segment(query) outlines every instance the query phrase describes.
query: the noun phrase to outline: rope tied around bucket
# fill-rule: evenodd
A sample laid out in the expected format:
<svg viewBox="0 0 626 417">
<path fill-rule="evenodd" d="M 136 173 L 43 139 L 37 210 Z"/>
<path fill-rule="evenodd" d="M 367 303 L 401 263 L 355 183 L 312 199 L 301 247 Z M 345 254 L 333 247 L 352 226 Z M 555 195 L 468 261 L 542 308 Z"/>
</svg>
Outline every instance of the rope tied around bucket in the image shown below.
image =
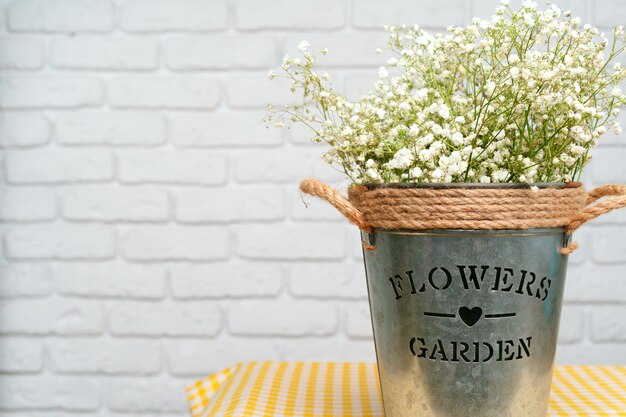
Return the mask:
<svg viewBox="0 0 626 417">
<path fill-rule="evenodd" d="M 615 184 L 604 185 L 587 193 L 580 183 L 566 183 L 564 188 L 520 189 L 498 188 L 403 188 L 382 187 L 371 189 L 363 185 L 354 185 L 349 188 L 347 199 L 331 186 L 314 179 L 306 179 L 300 183 L 301 192 L 324 199 L 332 205 L 350 221 L 366 233 L 371 234 L 375 228 L 390 229 L 466 229 L 491 230 L 549 228 L 564 228 L 566 234 L 570 235 L 585 223 L 615 209 L 626 207 L 626 186 Z M 572 241 L 568 246 L 561 249 L 561 253 L 570 254 L 580 246 Z M 363 241 L 365 249 L 372 250 L 372 246 Z M 610 197 L 603 201 L 596 202 L 605 197 Z"/>
</svg>

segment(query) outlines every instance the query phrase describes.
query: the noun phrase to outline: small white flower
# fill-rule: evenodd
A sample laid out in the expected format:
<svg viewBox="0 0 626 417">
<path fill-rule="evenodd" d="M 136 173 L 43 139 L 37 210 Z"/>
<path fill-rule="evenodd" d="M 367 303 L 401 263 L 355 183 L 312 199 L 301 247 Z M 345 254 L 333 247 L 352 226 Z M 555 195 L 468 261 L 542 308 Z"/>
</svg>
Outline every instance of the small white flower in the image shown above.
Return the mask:
<svg viewBox="0 0 626 417">
<path fill-rule="evenodd" d="M 488 97 L 490 97 L 493 93 L 496 87 L 496 83 L 492 81 L 490 81 L 486 84 L 485 88 L 485 92 Z"/>
<path fill-rule="evenodd" d="M 508 171 L 504 169 L 502 169 L 495 171 L 492 175 L 493 179 L 497 182 L 501 182 L 505 181 L 505 180 L 509 174 L 509 172 Z"/>
<path fill-rule="evenodd" d="M 622 92 L 621 88 L 617 87 L 616 87 L 611 90 L 611 95 L 615 97 L 620 97 L 622 94 Z"/>
<path fill-rule="evenodd" d="M 288 55 L 287 55 L 283 58 L 282 63 L 282 67 L 285 71 L 289 70 L 292 62 L 292 58 Z"/>
<path fill-rule="evenodd" d="M 349 126 L 345 126 L 342 131 L 342 135 L 347 136 L 352 135 L 352 133 L 354 133 L 353 129 Z"/>
<path fill-rule="evenodd" d="M 423 162 L 427 162 L 431 160 L 432 154 L 430 150 L 428 149 L 424 149 L 420 151 L 418 155 L 419 160 Z"/>
<path fill-rule="evenodd" d="M 535 193 L 539 191 L 539 188 L 536 186 L 531 186 L 530 189 L 532 192 L 536 192 Z"/>
<path fill-rule="evenodd" d="M 479 180 L 482 183 L 491 183 L 491 178 L 488 176 L 481 176 Z"/>
<path fill-rule="evenodd" d="M 389 76 L 389 72 L 385 69 L 387 68 L 381 66 L 378 70 L 378 77 L 382 79 L 386 78 Z"/>
<path fill-rule="evenodd" d="M 623 131 L 621 126 L 619 122 L 614 122 L 613 127 L 613 134 L 616 135 L 620 135 L 622 132 Z"/>
<path fill-rule="evenodd" d="M 299 42 L 297 46 L 297 47 L 300 51 L 305 52 L 310 48 L 310 44 L 308 41 L 304 40 L 300 42 Z"/>
<path fill-rule="evenodd" d="M 425 135 L 420 141 L 423 145 L 427 145 L 431 144 L 434 140 L 434 138 L 433 134 L 429 133 Z"/>
<path fill-rule="evenodd" d="M 537 3 L 534 1 L 530 0 L 526 0 L 523 4 L 523 8 L 532 9 L 536 9 L 537 7 Z"/>
<path fill-rule="evenodd" d="M 504 6 L 508 6 L 510 5 L 510 1 L 508 0 L 501 0 L 500 3 Z"/>
<path fill-rule="evenodd" d="M 443 178 L 444 174 L 443 170 L 439 168 L 436 168 L 431 174 L 431 178 L 434 180 L 438 180 L 442 178 Z"/>
<path fill-rule="evenodd" d="M 371 169 L 367 169 L 365 174 L 369 179 L 370 180 L 376 182 L 381 180 L 382 179 L 379 173 L 376 169 L 370 168 Z"/>
<path fill-rule="evenodd" d="M 450 109 L 444 104 L 442 104 L 439 109 L 438 112 L 439 116 L 447 120 L 450 116 Z"/>
<path fill-rule="evenodd" d="M 407 111 L 411 110 L 411 105 L 407 102 L 402 102 L 398 107 L 399 109 Z"/>
<path fill-rule="evenodd" d="M 409 176 L 413 179 L 417 179 L 421 177 L 423 172 L 421 168 L 417 167 L 413 167 L 409 172 Z"/>
<path fill-rule="evenodd" d="M 585 148 L 581 146 L 574 144 L 573 143 L 570 147 L 570 150 L 573 155 L 581 156 L 582 155 L 585 153 Z"/>
<path fill-rule="evenodd" d="M 409 149 L 403 148 L 398 150 L 391 161 L 389 163 L 389 167 L 396 169 L 404 169 L 409 167 L 413 161 L 414 157 L 412 152 Z"/>
<path fill-rule="evenodd" d="M 270 71 L 267 76 L 268 76 L 268 79 L 271 80 L 275 79 L 277 76 L 277 75 L 274 71 Z"/>
<path fill-rule="evenodd" d="M 463 134 L 459 132 L 455 132 L 452 136 L 451 140 L 455 145 L 459 145 L 463 144 L 463 138 L 464 140 Z"/>
</svg>

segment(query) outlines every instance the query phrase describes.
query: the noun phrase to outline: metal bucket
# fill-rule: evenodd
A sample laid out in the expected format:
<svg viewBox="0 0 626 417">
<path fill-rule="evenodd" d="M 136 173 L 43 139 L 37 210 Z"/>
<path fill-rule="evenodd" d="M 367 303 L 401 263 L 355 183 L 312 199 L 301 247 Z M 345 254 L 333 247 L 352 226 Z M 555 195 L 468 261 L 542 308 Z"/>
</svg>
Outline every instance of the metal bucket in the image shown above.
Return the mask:
<svg viewBox="0 0 626 417">
<path fill-rule="evenodd" d="M 546 417 L 568 257 L 558 250 L 568 243 L 562 229 L 498 231 L 449 230 L 409 231 L 376 230 L 372 235 L 362 233 L 363 240 L 376 246 L 374 251 L 364 251 L 370 305 L 385 415 L 391 417 Z"/>
</svg>

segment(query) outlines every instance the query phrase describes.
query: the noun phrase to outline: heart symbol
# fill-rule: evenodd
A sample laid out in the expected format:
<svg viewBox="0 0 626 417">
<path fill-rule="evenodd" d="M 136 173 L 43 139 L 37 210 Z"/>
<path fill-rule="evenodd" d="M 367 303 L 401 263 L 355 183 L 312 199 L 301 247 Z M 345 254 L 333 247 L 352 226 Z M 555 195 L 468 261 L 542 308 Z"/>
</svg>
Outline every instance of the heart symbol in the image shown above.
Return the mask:
<svg viewBox="0 0 626 417">
<path fill-rule="evenodd" d="M 470 327 L 477 323 L 480 318 L 481 318 L 482 314 L 482 309 L 479 307 L 469 308 L 464 306 L 459 308 L 459 314 L 463 322 Z"/>
</svg>

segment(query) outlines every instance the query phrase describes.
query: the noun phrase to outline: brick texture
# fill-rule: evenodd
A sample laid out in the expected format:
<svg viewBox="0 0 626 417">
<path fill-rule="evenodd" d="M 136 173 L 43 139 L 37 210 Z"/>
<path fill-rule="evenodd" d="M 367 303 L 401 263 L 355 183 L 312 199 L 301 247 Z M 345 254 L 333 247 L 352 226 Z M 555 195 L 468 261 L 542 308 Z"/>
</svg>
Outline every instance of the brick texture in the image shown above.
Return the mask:
<svg viewBox="0 0 626 417">
<path fill-rule="evenodd" d="M 344 2 L 332 0 L 314 0 L 302 3 L 285 0 L 239 0 L 235 3 L 236 23 L 237 27 L 244 30 L 273 29 L 335 29 L 344 26 L 347 6 Z"/>
<path fill-rule="evenodd" d="M 180 31 L 187 32 L 225 30 L 228 26 L 228 3 L 223 0 L 202 1 L 194 0 L 185 0 L 181 8 L 179 0 L 139 0 L 127 2 L 121 9 L 121 25 L 123 29 L 132 32 L 151 32 Z"/>
<path fill-rule="evenodd" d="M 8 25 L 11 30 L 29 32 L 64 32 L 68 33 L 79 32 L 107 32 L 114 29 L 114 17 L 115 11 L 112 2 L 99 0 L 26 0 L 12 3 L 8 8 Z"/>
<path fill-rule="evenodd" d="M 99 372 L 107 374 L 153 374 L 159 371 L 162 363 L 160 342 L 153 340 L 127 340 L 121 341 L 101 340 L 96 338 L 78 339 L 52 339 L 46 345 L 51 368 L 56 372 L 65 373 L 90 373 Z"/>
<path fill-rule="evenodd" d="M 110 305 L 108 309 L 110 331 L 115 335 L 176 336 L 213 336 L 221 329 L 221 313 L 219 308 L 203 302 L 189 302 L 177 304 L 171 303 L 124 301 Z"/>
<path fill-rule="evenodd" d="M 5 147 L 32 147 L 46 144 L 49 140 L 50 134 L 49 124 L 43 114 L 12 112 L 3 112 L 0 116 L 0 146 Z"/>
<path fill-rule="evenodd" d="M 0 108 L 9 109 L 46 108 L 75 108 L 101 105 L 103 97 L 103 87 L 98 78 L 86 76 L 38 75 L 15 75 L 3 77 L 0 85 L 2 92 L 0 96 Z"/>
<path fill-rule="evenodd" d="M 232 36 L 212 35 L 214 36 L 172 38 L 164 43 L 165 59 L 168 67 L 175 70 L 221 69 L 238 68 L 248 69 L 269 67 L 277 63 L 276 44 L 270 36 L 254 36 L 250 35 Z"/>
<path fill-rule="evenodd" d="M 52 149 L 44 149 L 29 151 L 15 151 L 7 154 L 5 161 L 6 177 L 9 182 L 18 184 L 25 183 L 34 183 L 93 182 L 111 180 L 113 175 L 113 160 L 111 152 L 106 150 Z"/>
<path fill-rule="evenodd" d="M 42 67 L 44 60 L 43 53 L 44 49 L 41 41 L 37 40 L 20 38 L 9 38 L 5 39 L 0 39 L 0 69 L 25 70 L 34 70 Z"/>
<path fill-rule="evenodd" d="M 307 39 L 315 50 L 330 49 L 319 61 L 331 75 L 334 88 L 353 100 L 368 92 L 389 55 L 374 53 L 388 43 L 383 24 L 417 24 L 443 33 L 447 26 L 468 23 L 472 16 L 489 17 L 500 0 L 307 0 L 0 0 L 0 329 L 0 417 L 100 417 L 144 416 L 181 417 L 187 415 L 183 385 L 243 360 L 318 360 L 375 361 L 359 232 L 328 204 L 299 192 L 298 182 L 314 176 L 346 192 L 344 175 L 320 160 L 325 144 L 311 144 L 312 131 L 300 126 L 289 129 L 266 128 L 261 121 L 268 103 L 278 106 L 298 102 L 287 79 L 268 80 L 267 72 L 279 69 L 284 54 L 298 55 L 297 43 Z M 558 363 L 626 364 L 626 209 L 587 224 L 573 237 L 582 247 L 570 257 L 557 354 Z M 583 178 L 586 186 L 626 182 L 626 136 L 604 135 Z M 559 0 L 558 5 L 604 30 L 626 22 L 625 0 Z M 626 111 L 618 117 L 626 126 Z"/>
<path fill-rule="evenodd" d="M 163 144 L 166 140 L 167 133 L 167 126 L 165 118 L 157 113 L 137 111 L 119 112 L 81 112 L 63 113 L 55 121 L 55 139 L 61 143 L 71 145 L 127 145 L 146 146 Z"/>
<path fill-rule="evenodd" d="M 219 85 L 215 79 L 197 76 L 144 76 L 121 76 L 111 80 L 109 86 L 109 99 L 112 106 L 123 108 L 148 108 L 201 109 L 207 110 L 216 107 L 219 102 Z"/>
<path fill-rule="evenodd" d="M 241 301 L 233 304 L 228 314 L 229 331 L 238 335 L 280 335 L 301 336 L 308 335 L 317 336 L 330 335 L 336 331 L 338 320 L 336 308 L 325 302 L 269 301 Z M 253 315 L 257 320 L 250 320 Z"/>
<path fill-rule="evenodd" d="M 223 154 L 212 152 L 188 151 L 155 151 L 151 152 L 136 150 L 118 152 L 117 157 L 117 166 L 119 179 L 123 182 L 131 184 L 140 183 L 171 183 L 187 185 L 192 184 L 215 185 L 225 182 L 227 177 L 227 157 Z M 155 170 L 154 166 L 159 166 L 160 170 Z"/>
<path fill-rule="evenodd" d="M 206 298 L 219 298 L 232 297 L 236 298 L 251 297 L 273 297 L 280 293 L 284 273 L 281 267 L 275 264 L 253 263 L 241 264 L 216 263 L 208 265 L 180 265 L 172 266 L 170 272 L 173 297 L 181 299 Z"/>
</svg>

